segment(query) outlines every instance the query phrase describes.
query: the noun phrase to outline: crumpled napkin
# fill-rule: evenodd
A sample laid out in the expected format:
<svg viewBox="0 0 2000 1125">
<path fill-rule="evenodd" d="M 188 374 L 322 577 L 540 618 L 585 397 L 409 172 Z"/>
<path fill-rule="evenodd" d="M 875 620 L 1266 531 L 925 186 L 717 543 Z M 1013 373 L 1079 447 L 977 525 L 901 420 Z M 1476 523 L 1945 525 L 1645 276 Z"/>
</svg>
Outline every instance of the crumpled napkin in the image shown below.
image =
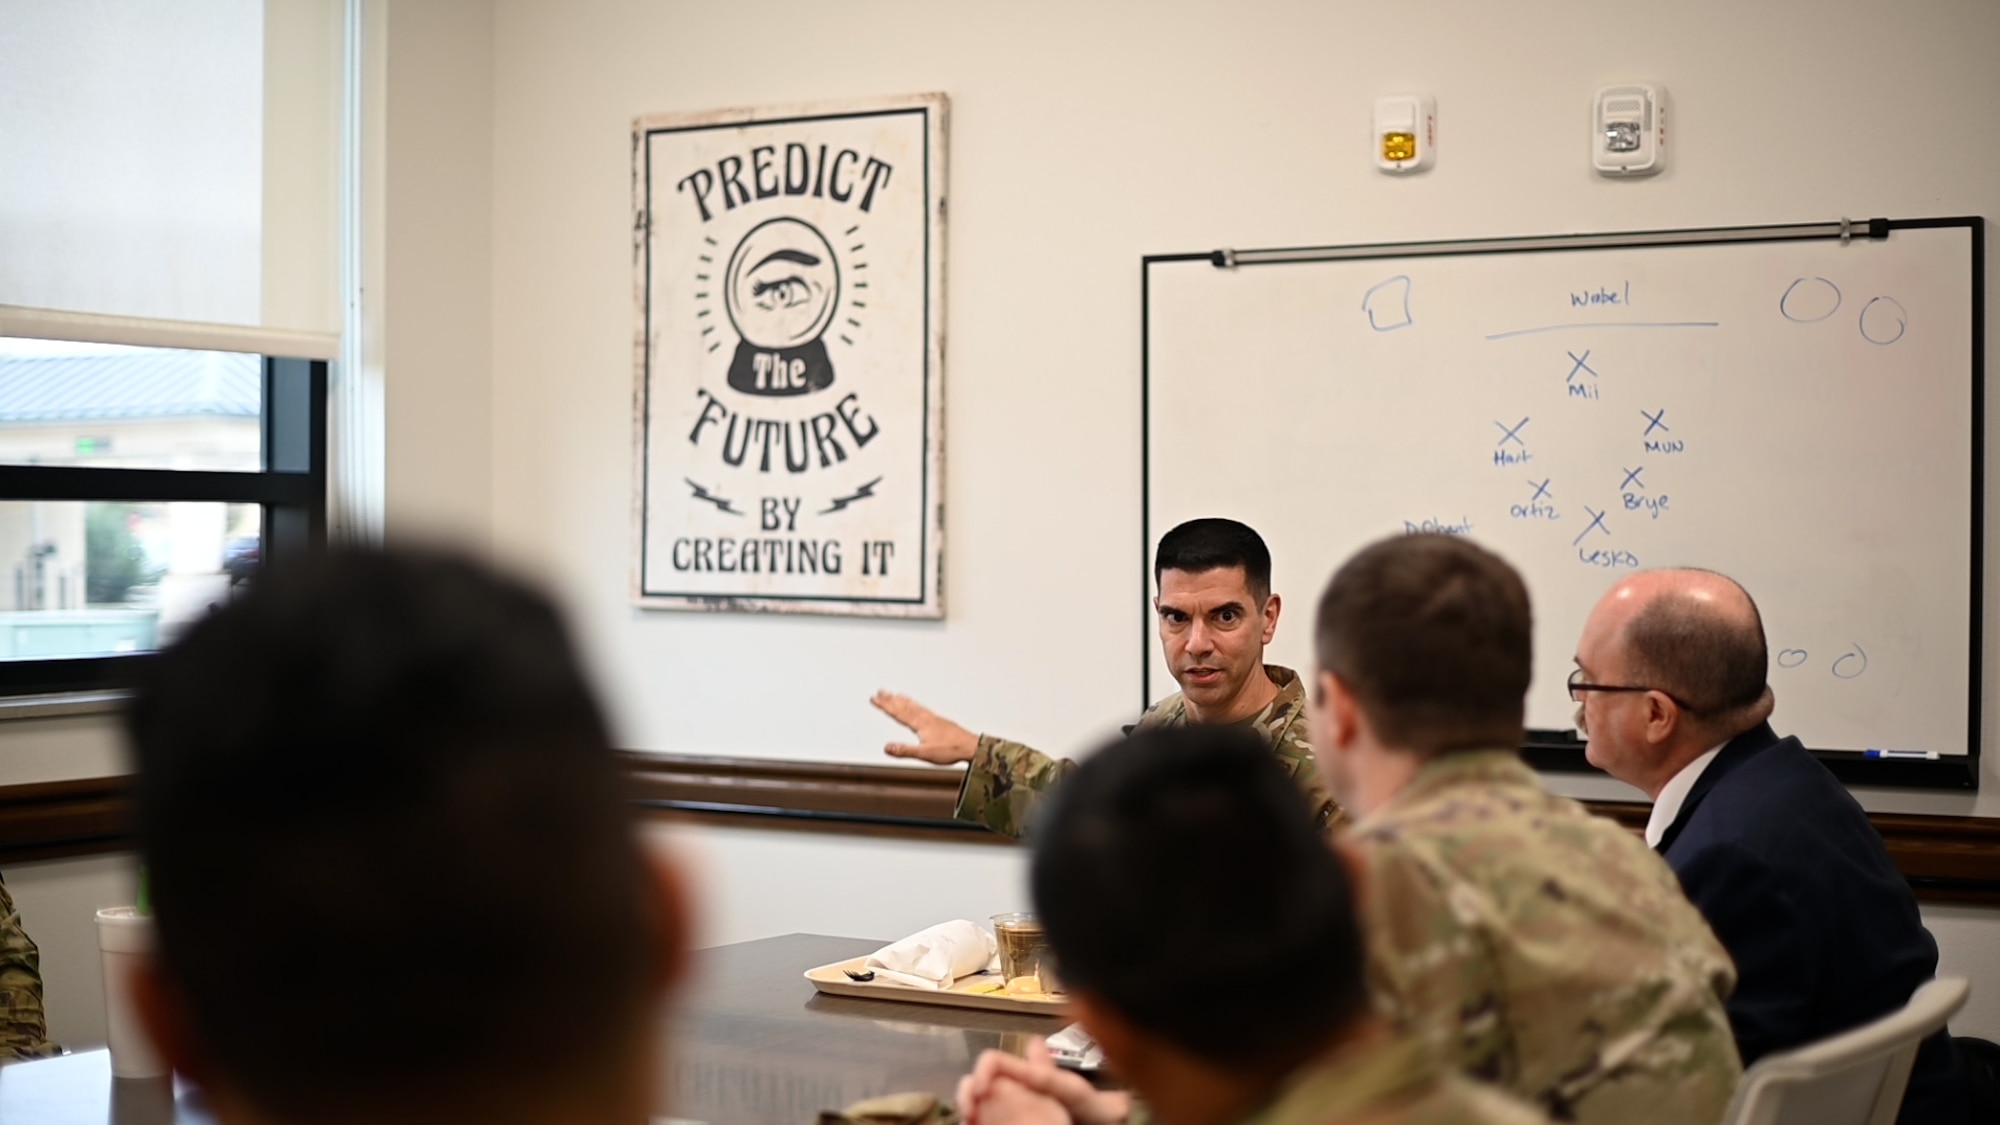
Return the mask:
<svg viewBox="0 0 2000 1125">
<path fill-rule="evenodd" d="M 994 935 L 972 922 L 960 919 L 936 925 L 884 947 L 867 958 L 865 968 L 881 978 L 916 988 L 942 990 L 961 977 L 993 967 L 997 961 L 997 944 Z"/>
</svg>

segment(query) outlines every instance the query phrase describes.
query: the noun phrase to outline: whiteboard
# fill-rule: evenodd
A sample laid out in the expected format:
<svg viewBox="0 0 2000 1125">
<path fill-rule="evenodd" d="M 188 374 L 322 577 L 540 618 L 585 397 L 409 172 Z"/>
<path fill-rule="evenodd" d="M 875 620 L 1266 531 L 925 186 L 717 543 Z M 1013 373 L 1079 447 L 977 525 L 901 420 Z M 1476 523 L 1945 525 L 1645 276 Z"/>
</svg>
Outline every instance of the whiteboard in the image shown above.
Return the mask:
<svg viewBox="0 0 2000 1125">
<path fill-rule="evenodd" d="M 1274 586 L 1287 600 L 1268 660 L 1308 669 L 1317 597 L 1339 562 L 1378 537 L 1426 528 L 1467 534 L 1517 565 L 1530 587 L 1536 622 L 1530 741 L 1573 738 L 1574 708 L 1564 687 L 1584 617 L 1609 585 L 1635 569 L 1694 564 L 1737 577 L 1759 602 L 1770 640 L 1778 725 L 1818 751 L 1906 750 L 1963 758 L 1977 753 L 1979 411 L 1977 218 L 1842 240 L 1830 224 L 1729 232 L 1678 232 L 1234 255 L 1230 269 L 1190 255 L 1148 259 L 1145 274 L 1146 546 L 1179 521 L 1212 514 L 1241 519 L 1264 534 L 1274 556 Z M 1149 699 L 1172 689 L 1166 666 L 1153 654 L 1145 680 Z"/>
</svg>

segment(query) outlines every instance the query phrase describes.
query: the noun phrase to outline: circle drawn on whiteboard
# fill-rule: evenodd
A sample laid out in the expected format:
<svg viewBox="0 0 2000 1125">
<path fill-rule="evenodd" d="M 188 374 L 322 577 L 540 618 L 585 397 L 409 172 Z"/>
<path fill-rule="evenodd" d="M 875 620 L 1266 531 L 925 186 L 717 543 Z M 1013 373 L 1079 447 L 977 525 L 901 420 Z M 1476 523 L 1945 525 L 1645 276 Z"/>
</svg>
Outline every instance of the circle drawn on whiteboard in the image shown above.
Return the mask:
<svg viewBox="0 0 2000 1125">
<path fill-rule="evenodd" d="M 1841 305 L 1842 295 L 1838 287 L 1827 278 L 1814 276 L 1797 278 L 1785 291 L 1780 301 L 1780 311 L 1787 319 L 1797 323 L 1815 323 L 1831 317 Z"/>
<path fill-rule="evenodd" d="M 1798 649 L 1781 649 L 1777 656 L 1777 662 L 1781 668 L 1791 669 L 1803 665 L 1807 660 L 1809 655 L 1806 650 Z"/>
<path fill-rule="evenodd" d="M 1907 329 L 1907 313 L 1898 301 L 1882 295 L 1873 299 L 1864 307 L 1859 320 L 1861 334 L 1872 343 L 1879 345 L 1890 345 L 1901 339 Z"/>
<path fill-rule="evenodd" d="M 1864 650 L 1856 643 L 1851 651 L 1833 661 L 1831 672 L 1837 679 L 1850 680 L 1863 674 L 1868 668 L 1868 658 Z"/>
<path fill-rule="evenodd" d="M 727 266 L 724 291 L 727 315 L 741 337 L 755 346 L 774 350 L 802 346 L 818 339 L 835 316 L 840 289 L 839 269 L 831 246 L 816 228 L 796 218 L 774 218 L 758 225 L 741 239 Z"/>
</svg>

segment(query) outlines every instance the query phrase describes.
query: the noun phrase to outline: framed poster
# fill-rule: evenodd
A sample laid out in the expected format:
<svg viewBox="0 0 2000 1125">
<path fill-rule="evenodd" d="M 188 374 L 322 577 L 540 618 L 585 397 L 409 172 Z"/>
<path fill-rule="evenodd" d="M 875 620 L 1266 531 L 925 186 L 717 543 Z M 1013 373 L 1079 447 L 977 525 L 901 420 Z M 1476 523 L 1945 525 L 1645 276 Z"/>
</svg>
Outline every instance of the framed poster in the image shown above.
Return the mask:
<svg viewBox="0 0 2000 1125">
<path fill-rule="evenodd" d="M 633 127 L 637 339 L 635 343 L 635 600 L 646 608 L 941 618 L 943 265 L 946 97 L 929 95 L 801 107 L 644 116 Z"/>
</svg>

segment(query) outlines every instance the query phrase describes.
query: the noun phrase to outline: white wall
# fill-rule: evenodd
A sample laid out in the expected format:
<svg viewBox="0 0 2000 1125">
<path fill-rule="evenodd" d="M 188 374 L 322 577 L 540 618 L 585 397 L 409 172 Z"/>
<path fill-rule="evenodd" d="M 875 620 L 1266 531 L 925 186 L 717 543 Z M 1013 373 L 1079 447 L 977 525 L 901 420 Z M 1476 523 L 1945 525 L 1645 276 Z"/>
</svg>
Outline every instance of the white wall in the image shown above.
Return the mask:
<svg viewBox="0 0 2000 1125">
<path fill-rule="evenodd" d="M 1068 751 L 1107 733 L 1138 706 L 1138 260 L 1146 252 L 1962 212 L 2000 217 L 2000 149 L 1961 145 L 1963 116 L 1920 107 L 2000 110 L 2000 73 L 1989 64 L 2000 8 L 1980 0 L 1904 6 L 1890 22 L 1862 0 L 1580 8 L 1551 0 L 1503 5 L 1435 0 L 1392 6 L 1306 2 L 925 4 L 909 0 L 751 6 L 519 0 L 500 4 L 493 31 L 492 521 L 501 552 L 553 579 L 571 603 L 631 746 L 666 751 L 873 762 L 892 729 L 864 705 L 872 688 L 892 684 L 966 720 Z M 628 605 L 631 355 L 629 120 L 642 113 L 929 91 L 951 94 L 946 388 L 947 620 L 930 624 L 639 613 Z M 734 829 L 688 829 L 711 873 L 713 941 L 800 930 L 883 935 L 1019 902 L 1019 860 L 974 846 L 908 845 Z M 1601 181 L 1587 170 L 1587 105 L 1597 86 L 1636 78 L 1666 82 L 1674 108 L 1674 167 L 1646 183 Z M 1425 176 L 1393 180 L 1370 167 L 1364 133 L 1371 98 L 1407 88 L 1434 92 L 1440 112 L 1439 167 Z M 1977 999 L 1960 1030 L 2000 1036 L 2000 912 L 1932 908 L 1947 971 L 1974 975 Z M 1867 795 L 1875 807 L 2000 814 L 2000 777 L 1989 757 L 1987 795 Z M 1239 402 L 1217 388 L 1217 424 L 1254 426 L 1266 404 Z M 1320 575 L 1278 576 L 1298 628 Z M 1916 151 L 1953 151 L 1951 160 L 1910 160 Z"/>
<path fill-rule="evenodd" d="M 390 4 L 387 8 L 383 236 L 384 278 L 379 300 L 384 361 L 386 534 L 392 538 L 455 538 L 483 545 L 490 523 L 492 449 L 489 375 L 492 345 L 490 301 L 492 6 L 483 0 L 425 0 Z"/>
</svg>

